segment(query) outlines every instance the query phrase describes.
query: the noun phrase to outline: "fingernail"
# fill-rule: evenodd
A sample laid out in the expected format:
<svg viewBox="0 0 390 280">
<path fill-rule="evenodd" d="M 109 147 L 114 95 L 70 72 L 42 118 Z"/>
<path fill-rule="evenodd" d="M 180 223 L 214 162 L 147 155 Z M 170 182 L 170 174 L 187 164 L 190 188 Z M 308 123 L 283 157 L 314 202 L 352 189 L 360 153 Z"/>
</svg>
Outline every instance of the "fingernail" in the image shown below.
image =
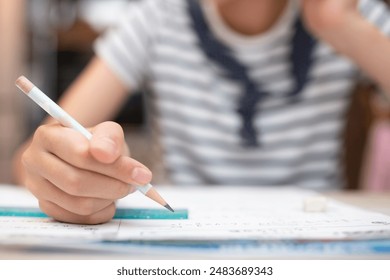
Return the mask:
<svg viewBox="0 0 390 280">
<path fill-rule="evenodd" d="M 111 139 L 107 137 L 103 137 L 99 139 L 98 144 L 101 150 L 103 150 L 111 154 L 115 154 L 117 149 L 115 142 Z"/>
<path fill-rule="evenodd" d="M 143 168 L 138 168 L 138 167 L 134 169 L 133 170 L 131 175 L 133 180 L 138 184 L 143 185 L 149 183 L 151 179 L 151 172 Z"/>
</svg>

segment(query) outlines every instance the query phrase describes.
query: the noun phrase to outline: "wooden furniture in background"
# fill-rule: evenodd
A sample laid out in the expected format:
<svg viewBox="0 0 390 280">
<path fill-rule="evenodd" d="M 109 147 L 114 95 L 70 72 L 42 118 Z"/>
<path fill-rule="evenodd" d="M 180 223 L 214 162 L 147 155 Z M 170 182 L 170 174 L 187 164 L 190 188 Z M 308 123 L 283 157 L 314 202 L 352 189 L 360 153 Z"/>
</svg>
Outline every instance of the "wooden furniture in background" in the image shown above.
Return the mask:
<svg viewBox="0 0 390 280">
<path fill-rule="evenodd" d="M 25 42 L 25 0 L 0 0 L 0 182 L 4 183 L 11 182 L 12 178 L 11 160 L 15 150 L 21 142 L 25 134 L 25 128 L 26 124 L 23 104 L 24 100 L 22 96 L 15 87 L 14 82 L 19 75 L 23 72 L 24 64 Z"/>
</svg>

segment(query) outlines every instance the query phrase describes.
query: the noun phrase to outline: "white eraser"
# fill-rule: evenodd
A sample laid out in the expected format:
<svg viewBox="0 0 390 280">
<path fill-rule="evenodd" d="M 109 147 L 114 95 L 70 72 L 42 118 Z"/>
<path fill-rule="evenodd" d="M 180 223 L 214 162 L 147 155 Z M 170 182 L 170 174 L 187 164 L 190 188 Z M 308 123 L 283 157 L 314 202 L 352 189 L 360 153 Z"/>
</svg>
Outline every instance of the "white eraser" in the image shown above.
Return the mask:
<svg viewBox="0 0 390 280">
<path fill-rule="evenodd" d="M 325 212 L 327 207 L 327 198 L 323 196 L 312 196 L 314 197 L 309 197 L 304 200 L 304 203 L 303 208 L 305 212 Z"/>
</svg>

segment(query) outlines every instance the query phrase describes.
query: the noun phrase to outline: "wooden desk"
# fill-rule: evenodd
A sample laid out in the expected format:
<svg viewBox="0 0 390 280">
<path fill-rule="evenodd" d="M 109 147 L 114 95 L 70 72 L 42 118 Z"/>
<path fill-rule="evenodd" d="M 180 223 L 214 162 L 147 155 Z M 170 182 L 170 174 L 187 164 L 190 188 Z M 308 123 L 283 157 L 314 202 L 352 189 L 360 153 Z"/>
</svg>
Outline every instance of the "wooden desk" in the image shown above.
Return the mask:
<svg viewBox="0 0 390 280">
<path fill-rule="evenodd" d="M 350 191 L 346 192 L 336 192 L 326 193 L 325 195 L 331 198 L 342 202 L 360 207 L 369 210 L 385 214 L 390 216 L 390 192 L 384 193 L 373 193 L 361 191 Z"/>
</svg>

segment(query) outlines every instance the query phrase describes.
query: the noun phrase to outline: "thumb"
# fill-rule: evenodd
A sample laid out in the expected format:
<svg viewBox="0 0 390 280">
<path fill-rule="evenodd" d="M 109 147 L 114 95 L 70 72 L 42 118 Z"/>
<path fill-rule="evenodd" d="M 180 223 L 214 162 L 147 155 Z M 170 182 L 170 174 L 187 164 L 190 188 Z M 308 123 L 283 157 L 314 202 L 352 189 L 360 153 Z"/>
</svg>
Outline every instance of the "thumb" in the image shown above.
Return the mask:
<svg viewBox="0 0 390 280">
<path fill-rule="evenodd" d="M 104 122 L 92 128 L 92 137 L 90 141 L 90 151 L 93 157 L 100 162 L 109 164 L 117 160 L 127 148 L 125 141 L 122 127 L 118 124 L 114 122 Z"/>
</svg>

